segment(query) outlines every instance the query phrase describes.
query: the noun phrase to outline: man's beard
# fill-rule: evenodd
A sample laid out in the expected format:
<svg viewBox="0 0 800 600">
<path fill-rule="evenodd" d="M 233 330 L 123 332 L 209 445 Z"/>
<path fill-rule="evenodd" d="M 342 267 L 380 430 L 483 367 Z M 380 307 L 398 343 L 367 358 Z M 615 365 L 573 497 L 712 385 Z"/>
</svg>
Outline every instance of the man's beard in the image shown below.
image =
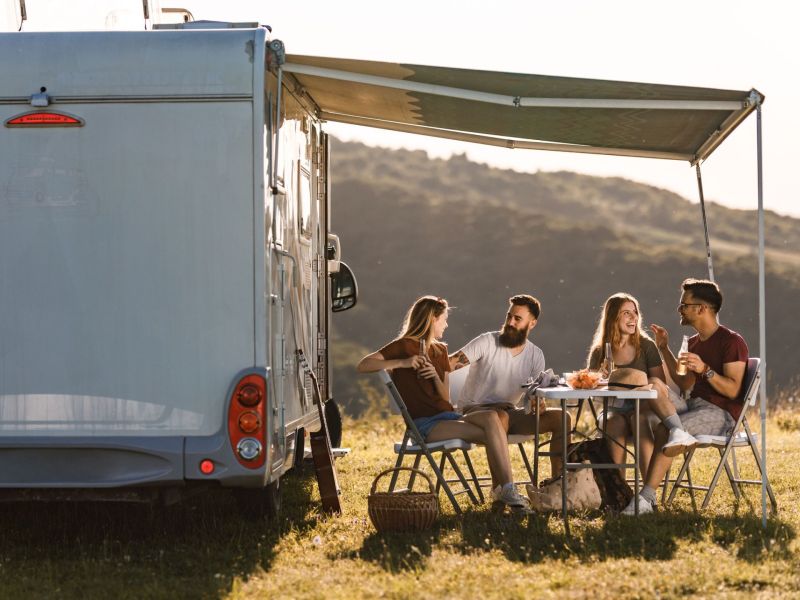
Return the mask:
<svg viewBox="0 0 800 600">
<path fill-rule="evenodd" d="M 504 326 L 498 339 L 498 340 L 502 347 L 515 348 L 523 344 L 527 338 L 527 331 L 523 330 L 519 330 L 508 326 Z"/>
</svg>

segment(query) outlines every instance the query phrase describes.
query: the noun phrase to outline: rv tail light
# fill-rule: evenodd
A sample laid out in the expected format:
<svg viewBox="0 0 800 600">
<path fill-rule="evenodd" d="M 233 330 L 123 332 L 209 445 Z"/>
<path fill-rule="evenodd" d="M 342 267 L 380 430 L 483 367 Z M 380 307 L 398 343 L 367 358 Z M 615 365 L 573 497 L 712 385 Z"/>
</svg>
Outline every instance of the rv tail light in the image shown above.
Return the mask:
<svg viewBox="0 0 800 600">
<path fill-rule="evenodd" d="M 241 378 L 237 383 L 231 395 L 228 411 L 228 434 L 231 446 L 237 459 L 242 466 L 255 469 L 262 467 L 265 462 L 266 430 L 267 426 L 266 419 L 266 380 L 261 374 L 248 374 Z"/>
<path fill-rule="evenodd" d="M 5 127 L 80 127 L 84 125 L 84 121 L 81 119 L 68 114 L 48 111 L 35 111 L 15 116 L 5 121 Z"/>
<path fill-rule="evenodd" d="M 262 452 L 262 446 L 260 442 L 253 438 L 245 438 L 238 442 L 236 449 L 238 456 L 246 461 L 252 461 L 258 458 Z"/>
<path fill-rule="evenodd" d="M 201 472 L 206 475 L 210 475 L 214 472 L 215 466 L 213 461 L 209 459 L 205 459 L 200 462 L 199 468 Z"/>
<path fill-rule="evenodd" d="M 237 395 L 238 401 L 243 405 L 249 407 L 257 405 L 260 401 L 262 397 L 261 392 L 257 386 L 252 384 L 247 384 L 242 386 Z"/>
<path fill-rule="evenodd" d="M 241 413 L 239 417 L 239 428 L 246 433 L 252 433 L 258 429 L 260 425 L 260 419 L 257 413 L 253 411 L 246 411 L 248 412 Z"/>
</svg>

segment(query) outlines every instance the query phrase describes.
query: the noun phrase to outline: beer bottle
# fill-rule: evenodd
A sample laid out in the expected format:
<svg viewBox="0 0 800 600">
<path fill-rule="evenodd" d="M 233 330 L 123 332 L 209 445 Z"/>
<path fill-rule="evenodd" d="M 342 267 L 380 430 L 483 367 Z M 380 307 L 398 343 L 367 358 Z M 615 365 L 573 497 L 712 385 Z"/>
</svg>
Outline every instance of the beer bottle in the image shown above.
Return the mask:
<svg viewBox="0 0 800 600">
<path fill-rule="evenodd" d="M 683 353 L 688 352 L 688 346 L 689 336 L 684 334 L 681 346 L 679 351 L 678 358 Z M 687 374 L 687 368 L 685 364 L 680 362 L 680 357 L 676 367 L 676 373 L 682 376 Z"/>
</svg>

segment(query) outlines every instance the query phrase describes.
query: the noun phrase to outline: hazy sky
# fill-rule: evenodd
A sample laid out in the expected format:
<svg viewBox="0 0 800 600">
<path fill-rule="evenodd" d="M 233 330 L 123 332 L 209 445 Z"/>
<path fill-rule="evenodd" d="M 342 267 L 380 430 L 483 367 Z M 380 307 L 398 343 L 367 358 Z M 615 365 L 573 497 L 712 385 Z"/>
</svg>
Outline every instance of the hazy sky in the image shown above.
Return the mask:
<svg viewBox="0 0 800 600">
<path fill-rule="evenodd" d="M 289 53 L 318 55 L 527 73 L 661 83 L 744 90 L 754 87 L 767 96 L 763 111 L 765 206 L 781 213 L 800 217 L 800 199 L 794 140 L 800 133 L 800 117 L 792 107 L 800 104 L 800 47 L 795 30 L 800 9 L 795 3 L 764 0 L 759 3 L 725 0 L 652 2 L 632 1 L 537 1 L 407 0 L 403 2 L 298 0 L 278 2 L 239 0 L 161 0 L 161 7 L 185 7 L 198 19 L 257 21 L 273 26 L 273 37 L 283 40 Z M 621 176 L 673 190 L 692 200 L 698 199 L 695 174 L 689 163 L 496 148 L 329 123 L 327 130 L 341 138 L 377 145 L 426 149 L 433 157 L 465 152 L 473 160 L 524 171 L 569 170 L 598 175 Z M 757 206 L 755 113 L 703 164 L 705 198 L 743 209 Z M 27 29 L 33 30 L 43 6 L 63 12 L 65 3 L 52 0 L 26 0 L 30 19 Z M 110 6 L 125 3 L 108 0 Z"/>
</svg>

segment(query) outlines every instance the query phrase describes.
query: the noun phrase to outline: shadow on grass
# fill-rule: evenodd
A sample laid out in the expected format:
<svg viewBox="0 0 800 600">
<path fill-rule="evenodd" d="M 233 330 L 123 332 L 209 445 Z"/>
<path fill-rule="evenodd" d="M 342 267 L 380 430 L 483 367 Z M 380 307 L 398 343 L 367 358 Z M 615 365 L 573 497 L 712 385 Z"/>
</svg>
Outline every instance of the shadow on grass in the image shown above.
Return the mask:
<svg viewBox="0 0 800 600">
<path fill-rule="evenodd" d="M 257 569 L 269 570 L 275 558 L 275 547 L 288 530 L 306 530 L 316 525 L 316 505 L 308 500 L 315 480 L 312 469 L 283 477 L 282 517 L 274 521 L 244 519 L 231 494 L 225 490 L 215 491 L 170 507 L 154 507 L 130 504 L 88 503 L 13 503 L 0 506 L 0 597 L 154 598 L 211 598 L 229 594 L 236 578 L 246 579 Z"/>
<path fill-rule="evenodd" d="M 764 559 L 765 553 L 774 558 L 789 558 L 792 554 L 790 546 L 797 534 L 793 526 L 778 519 L 769 520 L 767 529 L 762 528 L 761 518 L 753 515 L 734 516 L 708 516 L 685 512 L 670 511 L 634 519 L 593 515 L 576 516 L 571 519 L 571 536 L 565 536 L 563 523 L 558 515 L 533 515 L 518 523 L 510 517 L 488 517 L 481 513 L 467 514 L 461 522 L 463 538 L 461 549 L 465 554 L 472 554 L 477 549 L 498 549 L 510 560 L 531 563 L 552 559 L 578 558 L 595 562 L 609 559 L 632 558 L 650 561 L 669 560 L 675 556 L 681 544 L 706 540 L 735 552 L 738 558 L 752 562 Z"/>
<path fill-rule="evenodd" d="M 565 537 L 562 519 L 556 514 L 521 517 L 499 515 L 483 510 L 470 510 L 460 517 L 452 515 L 441 518 L 437 526 L 429 532 L 372 534 L 366 537 L 359 551 L 345 553 L 337 558 L 368 560 L 393 573 L 424 569 L 435 547 L 443 542 L 470 557 L 481 551 L 500 551 L 511 561 L 529 563 L 577 558 L 589 562 L 630 558 L 651 561 L 671 560 L 679 551 L 680 545 L 695 542 L 713 543 L 735 554 L 737 558 L 751 562 L 763 560 L 767 556 L 776 559 L 791 559 L 791 543 L 798 536 L 793 526 L 778 519 L 770 519 L 765 530 L 758 515 L 708 515 L 677 511 L 667 511 L 634 519 L 593 514 L 572 516 L 570 523 L 571 535 Z M 444 542 L 448 531 L 461 531 L 461 539 Z"/>
<path fill-rule="evenodd" d="M 387 571 L 393 573 L 418 570 L 425 567 L 434 547 L 440 540 L 439 528 L 435 528 L 430 531 L 424 532 L 394 533 L 373 533 L 365 538 L 360 550 L 346 553 L 340 558 L 359 558 L 379 565 Z"/>
</svg>

